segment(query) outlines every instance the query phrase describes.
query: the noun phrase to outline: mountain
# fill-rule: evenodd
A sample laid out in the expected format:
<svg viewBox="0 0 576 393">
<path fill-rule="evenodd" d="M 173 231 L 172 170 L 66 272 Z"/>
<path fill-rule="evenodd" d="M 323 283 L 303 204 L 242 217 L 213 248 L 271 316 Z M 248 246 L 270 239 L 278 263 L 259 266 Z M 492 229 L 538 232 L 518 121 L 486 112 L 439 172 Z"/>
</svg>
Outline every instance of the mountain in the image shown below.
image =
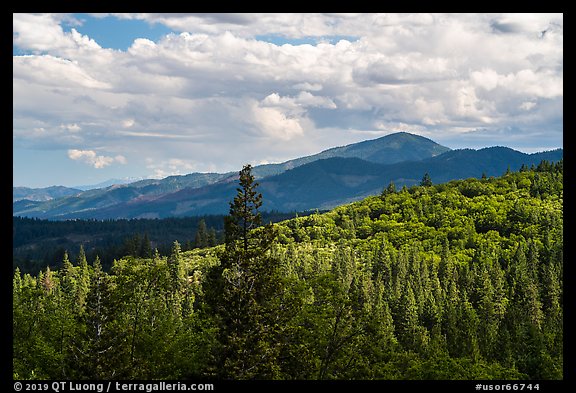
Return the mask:
<svg viewBox="0 0 576 393">
<path fill-rule="evenodd" d="M 427 138 L 405 132 L 400 132 L 391 134 L 372 140 L 368 140 L 340 147 L 331 148 L 314 155 L 304 157 L 291 160 L 278 164 L 269 164 L 257 166 L 253 169 L 253 173 L 256 178 L 260 178 L 280 174 L 288 170 L 319 160 L 337 157 L 346 158 L 358 158 L 370 162 L 384 164 L 391 164 L 404 161 L 415 161 L 436 156 L 450 150 L 449 148 L 438 144 Z"/>
<path fill-rule="evenodd" d="M 491 147 L 477 150 L 471 149 L 450 150 L 436 156 L 417 161 L 405 161 L 392 164 L 382 164 L 355 158 L 334 157 L 316 160 L 274 176 L 259 179 L 260 189 L 264 197 L 263 210 L 292 211 L 302 211 L 314 209 L 329 209 L 342 204 L 358 200 L 367 196 L 380 193 L 391 181 L 398 187 L 417 185 L 427 172 L 435 184 L 455 179 L 486 176 L 500 176 L 508 169 L 516 171 L 523 165 L 537 165 L 541 160 L 557 161 L 563 158 L 563 149 L 539 153 L 527 154 L 504 147 Z M 79 201 L 83 195 L 51 202 L 54 207 L 49 210 L 44 210 L 50 202 L 20 205 L 14 204 L 14 215 L 54 219 L 89 218 L 109 219 L 120 218 L 153 218 L 176 217 L 210 214 L 226 214 L 229 208 L 228 203 L 234 196 L 237 183 L 235 176 L 228 176 L 209 185 L 196 187 L 186 187 L 174 192 L 160 193 L 154 198 L 138 197 L 134 188 L 121 187 L 100 195 L 109 202 L 115 196 L 120 202 L 80 209 Z M 114 193 L 121 193 L 122 198 Z"/>
<path fill-rule="evenodd" d="M 87 185 L 75 186 L 74 188 L 84 191 L 95 189 L 105 188 L 111 186 L 116 185 L 129 184 L 143 179 L 133 178 L 124 178 L 122 179 L 111 179 L 95 184 L 91 185 Z"/>
<path fill-rule="evenodd" d="M 67 198 L 48 200 L 44 203 L 15 202 L 13 206 L 13 214 L 22 216 L 52 218 L 75 218 L 84 217 L 99 218 L 103 208 L 110 212 L 105 214 L 107 218 L 124 217 L 123 204 L 141 205 L 175 192 L 200 188 L 224 182 L 224 186 L 237 177 L 237 172 L 221 173 L 194 173 L 182 176 L 171 176 L 164 179 L 148 179 L 126 184 L 116 184 L 103 188 L 91 189 L 81 193 L 75 193 Z M 292 160 L 279 164 L 260 165 L 253 168 L 253 174 L 259 179 L 283 173 L 288 170 L 323 159 L 338 157 L 359 158 L 370 162 L 387 164 L 409 160 L 419 160 L 435 156 L 450 149 L 440 145 L 427 138 L 403 132 L 399 132 L 375 139 L 326 150 L 317 154 Z M 144 209 L 139 213 L 143 217 L 156 217 L 158 212 L 149 212 Z M 176 211 L 187 211 L 186 202 Z M 203 201 L 200 207 L 209 202 Z M 116 212 L 121 215 L 115 217 Z"/>
<path fill-rule="evenodd" d="M 508 170 L 517 171 L 523 165 L 537 165 L 541 160 L 556 161 L 562 159 L 563 149 L 539 153 L 527 154 L 503 147 L 492 147 L 478 150 L 468 149 L 449 151 L 438 156 L 418 161 L 408 161 L 387 165 L 377 164 L 354 158 L 343 158 L 337 157 L 320 160 L 299 167 L 279 175 L 266 178 L 260 180 L 260 190 L 264 197 L 263 210 L 300 211 L 315 209 L 328 209 L 372 195 L 379 194 L 391 181 L 399 188 L 419 184 L 424 174 L 428 172 L 434 183 L 441 183 L 456 179 L 479 178 L 484 174 L 488 176 L 500 176 Z M 213 193 L 198 189 L 194 194 L 184 194 L 185 190 L 170 196 L 170 200 L 180 208 L 171 212 L 179 214 L 183 213 L 184 207 L 189 206 L 192 215 L 196 205 L 202 203 L 202 210 L 214 212 L 224 212 L 225 205 L 213 195 L 228 202 L 234 194 L 234 187 L 212 189 Z M 167 198 L 162 198 L 153 203 L 164 202 L 162 211 L 168 211 Z"/>
<path fill-rule="evenodd" d="M 194 173 L 183 176 L 171 176 L 164 179 L 148 179 L 139 181 L 126 185 L 113 185 L 105 188 L 89 190 L 66 197 L 47 201 L 42 203 L 33 201 L 18 201 L 13 204 L 13 215 L 32 217 L 57 218 L 78 218 L 82 217 L 91 218 L 99 218 L 98 211 L 113 206 L 128 202 L 143 201 L 149 201 L 160 196 L 178 191 L 185 188 L 193 188 L 212 184 L 231 175 L 227 174 Z"/>
<path fill-rule="evenodd" d="M 13 187 L 13 202 L 21 200 L 38 201 L 48 201 L 54 199 L 61 198 L 67 196 L 74 195 L 83 191 L 77 188 L 72 188 L 61 186 L 50 186 L 52 187 L 41 188 Z"/>
</svg>

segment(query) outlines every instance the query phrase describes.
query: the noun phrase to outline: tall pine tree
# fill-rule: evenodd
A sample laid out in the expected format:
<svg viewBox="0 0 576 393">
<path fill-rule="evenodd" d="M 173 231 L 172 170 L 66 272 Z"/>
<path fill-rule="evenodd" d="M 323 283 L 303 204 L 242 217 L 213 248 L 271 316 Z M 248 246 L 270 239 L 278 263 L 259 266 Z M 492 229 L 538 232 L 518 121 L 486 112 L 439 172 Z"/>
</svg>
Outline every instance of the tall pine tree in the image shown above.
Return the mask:
<svg viewBox="0 0 576 393">
<path fill-rule="evenodd" d="M 225 249 L 219 256 L 220 264 L 211 271 L 208 278 L 207 301 L 219 320 L 220 332 L 219 340 L 221 347 L 215 357 L 215 367 L 221 377 L 246 379 L 251 378 L 275 378 L 278 372 L 277 359 L 280 348 L 277 344 L 278 335 L 284 316 L 280 315 L 282 284 L 278 264 L 268 253 L 275 236 L 272 224 L 261 227 L 261 216 L 258 210 L 262 205 L 262 195 L 256 191 L 257 184 L 251 172 L 251 166 L 246 164 L 239 174 L 239 186 L 236 195 L 230 205 L 230 213 L 225 219 Z"/>
</svg>

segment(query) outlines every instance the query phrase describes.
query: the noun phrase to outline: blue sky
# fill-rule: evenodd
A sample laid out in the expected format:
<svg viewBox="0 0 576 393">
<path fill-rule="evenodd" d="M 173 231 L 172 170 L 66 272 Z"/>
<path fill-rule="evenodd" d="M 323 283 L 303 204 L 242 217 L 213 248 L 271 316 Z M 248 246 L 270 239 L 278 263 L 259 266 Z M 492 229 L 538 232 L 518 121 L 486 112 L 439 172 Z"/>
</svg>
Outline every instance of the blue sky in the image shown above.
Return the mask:
<svg viewBox="0 0 576 393">
<path fill-rule="evenodd" d="M 98 18 L 88 14 L 81 13 L 71 14 L 71 19 L 65 19 L 60 23 L 63 33 L 70 33 L 72 29 L 76 29 L 80 34 L 88 36 L 97 42 L 101 47 L 125 51 L 131 46 L 135 39 L 140 38 L 146 38 L 153 41 L 157 41 L 167 34 L 175 32 L 173 30 L 161 24 L 155 24 L 147 23 L 142 20 L 119 19 L 112 16 Z M 34 54 L 34 52 L 18 46 L 14 46 L 13 54 L 17 55 Z"/>
<path fill-rule="evenodd" d="M 63 24 L 64 29 L 69 32 L 71 28 L 76 28 L 81 34 L 89 36 L 97 42 L 102 47 L 126 51 L 137 38 L 146 38 L 153 41 L 157 41 L 166 35 L 173 32 L 173 30 L 164 25 L 156 23 L 155 24 L 147 23 L 143 20 L 131 19 L 119 19 L 112 16 L 101 18 L 95 18 L 88 14 L 73 14 L 73 17 L 81 20 L 82 24 L 78 26 L 74 23 L 67 23 Z"/>
<path fill-rule="evenodd" d="M 451 148 L 503 145 L 529 153 L 563 147 L 563 14 L 135 14 L 13 14 L 13 162 L 14 186 L 46 187 L 52 185 L 72 186 L 98 183 L 111 178 L 155 178 L 194 172 L 237 171 L 245 163 L 280 162 L 326 149 L 402 131 L 419 134 Z"/>
</svg>

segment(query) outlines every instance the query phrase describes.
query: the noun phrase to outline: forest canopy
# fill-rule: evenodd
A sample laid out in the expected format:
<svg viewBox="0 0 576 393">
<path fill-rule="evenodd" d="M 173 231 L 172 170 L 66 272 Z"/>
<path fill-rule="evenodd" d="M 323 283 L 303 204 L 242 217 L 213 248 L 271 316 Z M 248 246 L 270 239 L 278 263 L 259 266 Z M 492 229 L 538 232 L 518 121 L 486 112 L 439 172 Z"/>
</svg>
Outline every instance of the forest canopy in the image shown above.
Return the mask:
<svg viewBox="0 0 576 393">
<path fill-rule="evenodd" d="M 381 194 L 325 212 L 260 226 L 258 209 L 261 196 L 248 170 L 227 219 L 225 244 L 184 251 L 176 240 L 167 256 L 153 250 L 148 257 L 125 256 L 114 261 L 110 270 L 105 272 L 98 257 L 88 261 L 83 251 L 71 261 L 65 253 L 60 268 L 24 274 L 17 267 L 13 279 L 13 372 L 16 379 L 180 379 L 193 378 L 234 379 L 512 379 L 531 380 L 563 379 L 563 162 L 546 162 L 498 177 L 458 180 L 436 185 L 428 176 L 422 185 L 399 189 L 385 184 Z"/>
</svg>

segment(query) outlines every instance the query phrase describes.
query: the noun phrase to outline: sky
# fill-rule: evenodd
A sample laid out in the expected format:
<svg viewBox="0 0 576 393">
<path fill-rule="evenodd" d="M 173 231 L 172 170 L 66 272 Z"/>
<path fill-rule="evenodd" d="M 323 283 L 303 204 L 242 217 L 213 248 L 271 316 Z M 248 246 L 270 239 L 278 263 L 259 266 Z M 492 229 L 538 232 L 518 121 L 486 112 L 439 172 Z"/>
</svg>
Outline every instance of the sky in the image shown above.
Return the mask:
<svg viewBox="0 0 576 393">
<path fill-rule="evenodd" d="M 420 135 L 453 149 L 505 146 L 528 153 L 563 147 L 563 14 L 322 14 L 310 13 L 274 14 L 165 14 L 143 13 L 121 14 L 13 14 L 13 185 L 33 187 L 89 185 L 112 179 L 160 178 L 189 173 L 238 171 L 243 165 L 281 162 L 331 148 L 403 131 Z"/>
</svg>

